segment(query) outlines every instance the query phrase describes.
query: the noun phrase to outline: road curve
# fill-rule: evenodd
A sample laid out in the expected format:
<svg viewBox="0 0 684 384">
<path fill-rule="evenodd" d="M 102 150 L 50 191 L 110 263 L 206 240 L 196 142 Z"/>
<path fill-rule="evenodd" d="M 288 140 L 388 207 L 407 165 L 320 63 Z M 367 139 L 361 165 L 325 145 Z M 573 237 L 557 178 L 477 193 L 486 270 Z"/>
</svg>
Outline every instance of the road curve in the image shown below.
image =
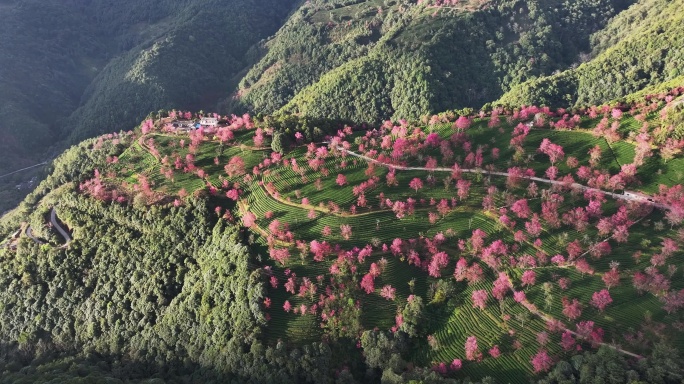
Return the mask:
<svg viewBox="0 0 684 384">
<path fill-rule="evenodd" d="M 65 240 L 67 244 L 71 242 L 72 240 L 70 236 L 59 224 L 56 219 L 56 212 L 54 206 L 51 211 L 50 219 L 53 226 L 53 227 L 57 229 L 57 230 Z"/>
<path fill-rule="evenodd" d="M 50 220 L 53 227 L 56 228 L 60 235 L 64 238 L 66 242 L 63 246 L 68 245 L 72 240 L 69 234 L 61 227 L 57 221 L 55 208 L 52 207 L 50 216 Z M 34 236 L 31 226 L 27 226 L 25 230 L 25 234 L 32 240 L 39 245 L 46 244 L 45 241 Z"/>
<path fill-rule="evenodd" d="M 40 245 L 45 244 L 45 241 L 42 240 L 37 238 L 33 235 L 32 228 L 29 226 L 27 226 L 25 232 L 27 236 L 28 237 L 36 243 Z"/>
<path fill-rule="evenodd" d="M 569 184 L 564 182 L 536 177 L 522 176 L 521 178 L 542 183 L 563 186 L 584 191 L 598 192 L 616 199 L 627 201 L 635 201 L 650 205 L 660 209 L 670 209 L 669 206 L 651 201 L 646 198 L 633 195 L 624 195 L 606 191 L 596 188 L 589 187 L 578 183 L 573 183 Z M 374 159 L 337 146 L 337 149 L 350 155 L 385 167 L 400 170 L 415 170 L 435 172 L 453 172 L 452 168 L 433 168 L 429 169 L 424 167 L 409 167 L 384 163 Z M 460 169 L 461 172 L 468 173 L 477 173 L 507 177 L 510 175 L 505 172 L 492 172 L 480 169 Z"/>
</svg>

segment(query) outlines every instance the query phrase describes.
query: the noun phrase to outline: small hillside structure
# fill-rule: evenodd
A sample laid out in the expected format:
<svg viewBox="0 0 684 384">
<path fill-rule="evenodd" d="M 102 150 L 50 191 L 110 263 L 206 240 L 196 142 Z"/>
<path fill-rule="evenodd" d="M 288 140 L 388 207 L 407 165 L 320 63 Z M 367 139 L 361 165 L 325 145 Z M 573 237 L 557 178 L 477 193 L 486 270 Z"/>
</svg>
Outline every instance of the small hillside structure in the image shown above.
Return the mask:
<svg viewBox="0 0 684 384">
<path fill-rule="evenodd" d="M 194 126 L 194 122 L 190 120 L 178 120 L 172 123 L 172 124 L 174 128 L 191 128 Z"/>
<path fill-rule="evenodd" d="M 218 120 L 217 118 L 209 117 L 205 117 L 200 120 L 200 124 L 203 126 L 210 127 L 217 127 L 218 125 Z"/>
<path fill-rule="evenodd" d="M 170 123 L 165 126 L 167 130 L 172 131 L 176 133 L 183 133 L 191 131 L 197 128 L 195 125 L 196 123 L 190 120 L 177 120 Z"/>
</svg>

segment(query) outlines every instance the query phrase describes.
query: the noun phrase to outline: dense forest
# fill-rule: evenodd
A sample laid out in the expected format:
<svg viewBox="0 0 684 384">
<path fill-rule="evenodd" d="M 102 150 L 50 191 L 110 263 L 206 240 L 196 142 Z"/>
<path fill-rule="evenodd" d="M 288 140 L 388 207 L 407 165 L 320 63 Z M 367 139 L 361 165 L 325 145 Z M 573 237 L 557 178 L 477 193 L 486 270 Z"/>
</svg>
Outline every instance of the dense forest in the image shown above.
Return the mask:
<svg viewBox="0 0 684 384">
<path fill-rule="evenodd" d="M 579 106 L 583 106 L 623 99 L 635 92 L 667 82 L 672 86 L 684 84 L 684 72 L 679 64 L 684 60 L 684 35 L 680 27 L 684 16 L 680 10 L 684 4 L 680 1 L 643 0 L 639 2 L 614 18 L 605 28 L 591 36 L 592 50 L 588 61 L 576 67 L 550 76 L 538 78 L 514 87 L 497 102 L 508 105 L 533 104 Z"/>
<path fill-rule="evenodd" d="M 590 34 L 601 29 L 610 18 L 628 6 L 630 1 L 598 1 L 564 2 L 533 1 L 460 2 L 461 9 L 446 7 L 433 7 L 406 1 L 332 2 L 310 2 L 299 10 L 264 48 L 268 52 L 241 81 L 237 99 L 251 111 L 269 113 L 278 111 L 295 112 L 315 117 L 338 116 L 361 122 L 375 122 L 388 118 L 414 118 L 448 109 L 468 107 L 477 108 L 498 98 L 503 92 L 526 80 L 567 68 L 580 60 L 580 53 L 590 52 Z"/>
<path fill-rule="evenodd" d="M 683 0 L 158 0 L 152 1 L 0 0 L 0 277 L 0 383 L 66 382 L 401 383 L 681 383 L 684 379 L 684 263 L 684 71 Z"/>
</svg>

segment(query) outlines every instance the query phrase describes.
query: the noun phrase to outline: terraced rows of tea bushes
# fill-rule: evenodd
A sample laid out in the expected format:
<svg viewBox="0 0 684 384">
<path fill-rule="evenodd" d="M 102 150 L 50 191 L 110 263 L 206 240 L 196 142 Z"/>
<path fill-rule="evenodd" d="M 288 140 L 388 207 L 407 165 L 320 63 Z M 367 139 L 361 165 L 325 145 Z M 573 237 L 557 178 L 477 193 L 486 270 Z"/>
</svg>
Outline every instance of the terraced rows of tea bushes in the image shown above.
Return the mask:
<svg viewBox="0 0 684 384">
<path fill-rule="evenodd" d="M 482 282 L 467 287 L 457 295 L 460 304 L 448 317 L 434 319 L 434 334 L 439 346 L 435 349 L 423 348 L 421 359 L 425 361 L 440 362 L 450 362 L 456 358 L 464 360 L 464 373 L 474 375 L 484 367 L 498 380 L 505 382 L 526 382 L 523 378 L 531 372 L 527 363 L 540 347 L 536 339 L 536 334 L 545 330 L 545 322 L 537 317 L 530 317 L 526 309 L 509 298 L 503 301 L 502 306 L 497 305 L 496 301 L 491 297 L 485 310 L 476 309 L 471 306 L 470 296 L 474 290 L 483 289 L 491 291 L 491 282 Z M 479 347 L 483 354 L 483 361 L 478 363 L 466 362 L 463 348 L 467 337 L 477 335 Z M 497 344 L 503 355 L 495 359 L 488 354 L 488 350 Z M 558 347 L 548 344 L 547 349 L 557 352 Z M 527 314 L 522 323 L 516 314 Z M 517 350 L 512 343 L 517 340 L 521 345 Z M 503 307 L 508 320 L 503 319 L 501 307 Z"/>
<path fill-rule="evenodd" d="M 492 220 L 479 213 L 473 213 L 469 211 L 454 210 L 434 225 L 430 224 L 425 211 L 417 210 L 414 216 L 399 220 L 392 211 L 386 210 L 349 216 L 337 216 L 318 212 L 318 217 L 312 220 L 307 217 L 308 211 L 304 209 L 299 209 L 278 201 L 269 196 L 263 188 L 257 186 L 251 189 L 248 201 L 250 211 L 256 214 L 259 219 L 258 223 L 261 228 L 266 228 L 271 221 L 264 218 L 267 212 L 273 212 L 273 219 L 277 219 L 282 223 L 288 223 L 290 229 L 296 232 L 298 238 L 309 241 L 320 239 L 323 228 L 328 225 L 332 230 L 332 235 L 324 239 L 345 246 L 358 245 L 359 241 L 367 242 L 372 238 L 376 238 L 383 242 L 389 242 L 398 237 L 405 239 L 418 237 L 420 233 L 428 237 L 452 228 L 456 233 L 456 237 L 464 237 L 469 236 L 469 231 L 479 227 L 491 234 L 495 231 L 496 225 Z M 353 234 L 350 240 L 343 240 L 339 234 L 339 227 L 344 224 L 351 225 Z"/>
<path fill-rule="evenodd" d="M 302 156 L 296 156 L 297 163 L 305 170 L 303 174 L 306 181 L 290 167 L 278 167 L 263 178 L 265 183 L 272 182 L 284 199 L 290 198 L 292 202 L 299 202 L 302 197 L 309 198 L 311 206 L 332 201 L 342 207 L 348 207 L 356 203 L 356 198 L 352 193 L 352 187 L 369 179 L 365 174 L 367 163 L 350 158 L 345 167 L 341 169 L 339 159 L 328 159 L 322 169 L 329 170 L 329 176 L 324 176 L 320 171 L 313 171 L 306 163 Z M 344 174 L 347 180 L 348 186 L 344 187 L 338 186 L 335 181 L 337 174 Z M 322 187 L 320 192 L 313 183 L 320 178 Z M 295 191 L 299 191 L 301 198 L 296 197 Z"/>
<path fill-rule="evenodd" d="M 182 188 L 191 193 L 206 186 L 207 182 L 193 172 L 186 172 L 174 168 L 174 161 L 176 154 L 184 161 L 190 152 L 187 145 L 181 148 L 179 142 L 181 140 L 190 141 L 184 136 L 161 134 L 149 135 L 154 141 L 161 157 L 168 156 L 170 166 L 173 170 L 173 180 L 168 180 L 162 173 L 162 164 L 146 148 L 142 148 L 137 142 L 124 152 L 119 160 L 119 164 L 126 164 L 126 167 L 118 167 L 118 172 L 127 175 L 124 180 L 131 184 L 138 183 L 137 174 L 146 175 L 158 191 L 170 194 L 177 194 Z M 234 156 L 239 156 L 244 160 L 246 169 L 250 169 L 260 163 L 263 159 L 265 151 L 244 150 L 238 145 L 228 145 L 222 146 L 214 141 L 202 142 L 200 149 L 195 155 L 194 165 L 199 169 L 203 169 L 207 173 L 208 181 L 217 188 L 222 184 L 221 179 L 228 179 L 224 172 L 223 166 Z M 241 177 L 233 177 L 233 181 L 241 181 Z M 215 158 L 219 158 L 219 163 L 215 165 Z"/>
<path fill-rule="evenodd" d="M 395 325 L 395 316 L 398 305 L 403 305 L 411 294 L 425 298 L 428 298 L 428 286 L 437 280 L 430 277 L 423 271 L 390 254 L 378 254 L 369 258 L 369 262 L 377 262 L 383 257 L 388 261 L 384 271 L 376 280 L 376 291 L 368 295 L 362 293 L 361 299 L 362 307 L 361 322 L 367 330 L 376 327 L 380 329 L 389 329 Z M 396 299 L 391 301 L 381 297 L 378 291 L 385 285 L 390 285 L 396 289 Z M 409 284 L 413 279 L 413 289 Z"/>
<path fill-rule="evenodd" d="M 566 157 L 573 156 L 581 160 L 587 158 L 588 151 L 596 145 L 601 147 L 603 155 L 599 164 L 601 168 L 616 172 L 620 169 L 620 164 L 630 163 L 634 155 L 632 144 L 624 142 L 614 143 L 613 146 L 620 148 L 618 160 L 612 155 L 611 146 L 603 137 L 596 138 L 590 133 L 579 131 L 551 130 L 547 128 L 532 128 L 523 145 L 527 154 L 541 161 L 529 161 L 528 166 L 541 176 L 549 165 L 547 159 L 541 155 L 537 157 L 537 149 L 544 138 L 549 138 L 552 142 L 562 145 L 565 151 Z M 513 157 L 514 151 L 509 145 L 513 126 L 504 121 L 497 127 L 492 128 L 487 126 L 489 119 L 475 119 L 467 132 L 469 139 L 473 144 L 473 148 L 480 146 L 486 146 L 490 149 L 483 152 L 484 164 L 494 164 L 497 169 L 504 170 L 511 166 L 509 160 Z M 447 139 L 455 132 L 450 124 L 438 124 L 430 129 L 439 134 L 442 139 Z M 491 148 L 500 148 L 499 159 L 493 159 L 491 155 Z M 564 163 L 556 164 L 562 174 L 570 171 Z M 592 127 L 598 124 L 598 120 L 594 119 L 587 125 Z M 439 159 L 439 151 L 435 150 L 434 156 Z"/>
<path fill-rule="evenodd" d="M 127 181 L 131 182 L 135 182 L 133 175 L 137 173 L 150 172 L 158 165 L 158 162 L 151 153 L 141 147 L 139 143 L 136 141 L 128 148 L 123 152 L 119 159 L 120 163 L 129 165 L 125 169 L 121 169 L 121 171 L 127 171 Z M 135 168 L 131 169 L 130 165 L 135 165 Z"/>
<path fill-rule="evenodd" d="M 377 165 L 374 170 L 379 182 L 365 193 L 369 206 L 350 212 L 357 199 L 352 189 L 368 179 L 366 162 L 351 156 L 328 156 L 320 169 L 314 171 L 308 164 L 306 147 L 300 146 L 285 152 L 282 164 L 274 164 L 245 179 L 241 176 L 232 178 L 242 189 L 238 208 L 231 213 L 238 217 L 246 209 L 255 214 L 257 227 L 248 236 L 257 266 L 268 267 L 263 273 L 277 277 L 280 286 L 267 288 L 271 307 L 262 309 L 270 318 L 264 333 L 269 340 L 282 340 L 297 346 L 327 337 L 320 314 L 286 312 L 282 307 L 287 300 L 295 309 L 304 304 L 308 309 L 323 295 L 337 254 L 334 250 L 323 262 L 313 262 L 311 252 L 302 256 L 292 243 L 277 242 L 275 248 L 290 247 L 290 258 L 283 265 L 270 258 L 267 238 L 269 224 L 276 219 L 294 233 L 294 239 L 307 242 L 324 240 L 343 251 L 373 243 L 373 254 L 348 277 L 355 286 L 347 298 L 359 303 L 362 329 L 389 330 L 395 325 L 395 316 L 412 294 L 421 297 L 425 303 L 420 338 L 412 343 L 411 360 L 427 366 L 465 358 L 464 344 L 467 336 L 476 336 L 485 359 L 480 363 L 466 362 L 462 374 L 479 378 L 484 369 L 504 382 L 526 382 L 532 371 L 530 360 L 541 347 L 536 339 L 537 333 L 546 330 L 545 322 L 508 296 L 501 304 L 491 297 L 485 310 L 474 309 L 470 294 L 479 288 L 491 291 L 496 272 L 469 254 L 458 249 L 457 240 L 470 238 L 474 229 L 486 232 L 485 246 L 502 239 L 510 251 L 501 259 L 506 266 L 509 257 L 534 256 L 542 250 L 548 259 L 558 254 L 567 255 L 566 244 L 578 239 L 585 249 L 604 238 L 598 235 L 595 218 L 583 232 L 565 224 L 553 229 L 544 223 L 540 238 L 542 244 L 534 245 L 535 237 L 516 244 L 514 232 L 525 229 L 526 220 L 507 213 L 517 224 L 512 228 L 505 228 L 498 220 L 503 211 L 483 212 L 482 202 L 489 186 L 498 188 L 493 196 L 495 208 L 509 207 L 516 199 L 528 198 L 531 211 L 541 213 L 541 197 L 529 197 L 526 181 L 515 187 L 508 186 L 506 177 L 466 173 L 462 176 L 472 182 L 469 197 L 460 202 L 453 179 L 447 188 L 443 182 L 451 172 L 434 172 L 434 185 L 429 185 L 429 170 L 396 171 L 397 187 L 386 184 L 387 168 Z M 663 311 L 661 301 L 649 294 L 638 295 L 631 285 L 631 273 L 649 266 L 648 256 L 636 261 L 632 256 L 637 250 L 649 256 L 659 251 L 661 236 L 676 237 L 675 232 L 659 230 L 663 215 L 657 211 L 630 228 L 630 243 L 620 244 L 611 239 L 612 253 L 599 259 L 583 255 L 596 273 L 582 276 L 573 265 L 558 267 L 546 262 L 535 268 L 537 283 L 525 289 L 530 302 L 553 318 L 565 321 L 561 301 L 564 296 L 580 299 L 585 308 L 580 320 L 591 320 L 606 330 L 605 342 L 621 339 L 622 334 L 641 330 L 645 316 L 664 323 L 675 319 Z M 634 143 L 622 141 L 609 144 L 604 137 L 595 137 L 586 129 L 571 131 L 532 128 L 524 144 L 527 161 L 512 162 L 513 149 L 509 147 L 512 128 L 508 122 L 502 122 L 500 127 L 489 128 L 487 119 L 475 119 L 467 133 L 473 149 L 484 145 L 484 165 L 493 164 L 496 170 L 503 171 L 514 165 L 532 168 L 540 177 L 550 164 L 546 155 L 536 152 L 544 137 L 562 146 L 566 157 L 575 156 L 584 166 L 590 149 L 598 145 L 603 150 L 598 169 L 616 173 L 634 158 Z M 271 150 L 250 150 L 251 133 L 238 131 L 234 144 L 222 147 L 215 141 L 204 141 L 195 155 L 194 165 L 207 171 L 209 181 L 220 191 L 225 174 L 222 166 L 235 156 L 244 158 L 247 172 L 271 155 Z M 163 178 L 159 161 L 136 143 L 121 157 L 128 166 L 127 182 L 134 183 L 136 173 L 147 173 L 158 191 L 174 194 L 184 187 L 189 193 L 206 188 L 206 182 L 191 172 L 174 171 L 174 181 Z M 428 277 L 427 264 L 419 268 L 409 264 L 405 257 L 380 250 L 397 238 L 405 240 L 431 238 L 440 233 L 447 237 L 438 248 L 450 254 L 441 278 Z M 600 277 L 612 267 L 612 262 L 618 262 L 623 273 L 622 285 L 609 290 L 614 302 L 602 314 L 588 305 L 594 293 L 606 287 Z M 455 281 L 451 275 L 460 256 L 483 266 L 485 280 L 472 285 Z M 321 282 L 314 297 L 302 297 L 285 291 L 284 285 L 291 273 Z M 385 270 L 374 281 L 375 291 L 367 294 L 357 287 L 372 261 L 377 263 L 382 257 L 388 262 Z M 399 220 L 391 209 L 380 207 L 380 193 L 393 202 L 416 199 L 415 213 Z M 189 150 L 176 144 L 180 136 L 154 135 L 157 146 L 164 155 L 185 157 Z M 560 216 L 572 209 L 588 205 L 580 192 L 556 190 L 565 198 L 558 211 Z M 437 212 L 435 202 L 457 200 L 456 208 L 430 224 L 428 212 Z M 427 148 L 420 156 L 408 159 L 408 166 L 424 166 L 427 155 L 442 160 L 439 148 Z M 523 269 L 509 266 L 502 269 L 512 280 L 515 290 L 520 290 Z M 447 140 L 455 131 L 450 123 L 425 127 Z M 560 334 L 552 334 L 550 344 L 543 347 L 556 357 L 566 356 L 559 346 Z M 652 165 L 662 173 L 653 172 L 656 178 L 671 178 L 673 172 L 658 160 Z M 604 217 L 615 213 L 623 202 L 607 201 L 602 207 Z M 380 290 L 385 284 L 396 288 L 396 298 L 390 301 L 380 296 Z M 451 284 L 448 297 L 437 299 L 436 290 L 447 281 Z M 637 120 L 624 118 L 622 130 L 634 132 Z M 560 277 L 570 277 L 571 287 L 564 292 L 556 283 Z M 418 191 L 409 188 L 409 181 L 419 177 L 426 185 Z M 487 350 L 497 344 L 503 353 L 496 359 L 488 356 Z M 350 224 L 352 231 L 350 238 L 344 239 L 339 228 Z M 557 164 L 561 173 L 571 172 L 563 160 Z M 344 174 L 347 184 L 341 186 L 336 182 L 337 174 Z M 497 160 L 490 153 L 493 146 L 502 149 Z M 434 336 L 437 346 L 429 346 L 425 335 Z M 462 162 L 463 150 L 456 147 L 457 161 Z M 596 123 L 584 118 L 581 128 Z M 330 201 L 339 206 L 339 211 L 330 211 Z M 548 184 L 538 183 L 539 190 L 550 188 Z M 309 199 L 309 205 L 301 205 L 303 197 Z M 673 280 L 673 289 L 683 284 Z M 327 227 L 332 234 L 322 236 Z M 313 206 L 315 217 L 308 217 Z M 358 133 L 345 138 L 351 141 Z M 300 170 L 293 169 L 293 161 Z"/>
<path fill-rule="evenodd" d="M 362 324 L 368 329 L 376 327 L 383 329 L 390 329 L 394 324 L 394 318 L 398 303 L 404 303 L 410 294 L 415 294 L 423 297 L 427 295 L 428 279 L 425 273 L 417 273 L 418 269 L 389 254 L 377 254 L 370 257 L 369 262 L 376 262 L 384 257 L 387 261 L 387 266 L 381 275 L 376 281 L 376 292 L 369 295 L 361 294 L 360 299 L 363 310 L 361 317 Z M 320 275 L 327 276 L 332 261 L 314 262 L 309 259 L 302 262 L 298 257 L 294 257 L 286 266 L 270 263 L 274 276 L 278 277 L 281 285 L 276 289 L 269 289 L 272 301 L 271 308 L 268 312 L 271 318 L 267 332 L 269 337 L 282 339 L 298 344 L 313 340 L 321 336 L 320 328 L 316 316 L 308 314 L 304 315 L 287 313 L 282 309 L 286 299 L 295 307 L 302 304 L 309 305 L 311 301 L 286 292 L 282 285 L 287 278 L 284 272 L 287 268 L 299 277 L 306 276 L 312 278 Z M 380 287 L 387 284 L 391 285 L 397 289 L 397 296 L 395 300 L 391 301 L 379 296 L 378 292 Z M 319 286 L 317 294 L 325 294 L 324 289 Z M 415 278 L 412 290 L 408 282 Z"/>
<path fill-rule="evenodd" d="M 606 333 L 604 340 L 608 342 L 622 340 L 625 333 L 630 332 L 645 331 L 641 326 L 647 318 L 652 320 L 670 324 L 673 318 L 662 309 L 662 304 L 659 299 L 646 292 L 640 293 L 631 285 L 631 277 L 627 277 L 623 270 L 621 277 L 621 284 L 610 289 L 610 294 L 614 302 L 607 306 L 603 313 L 588 304 L 584 305 L 582 314 L 577 321 L 586 320 L 594 321 L 598 326 L 603 327 Z M 565 268 L 548 267 L 536 269 L 538 281 L 556 282 L 560 277 L 569 277 L 572 283 L 567 290 L 562 290 L 557 284 L 553 284 L 551 294 L 554 298 L 550 307 L 545 304 L 541 284 L 528 289 L 528 299 L 533 302 L 541 309 L 556 318 L 571 324 L 562 313 L 561 297 L 578 298 L 582 303 L 589 303 L 593 293 L 605 288 L 604 284 L 599 273 L 593 275 L 581 274 L 573 268 Z M 672 289 L 681 289 L 684 285 L 679 279 L 673 279 Z M 680 336 L 671 341 L 680 346 L 684 344 L 684 339 Z M 628 349 L 636 349 L 642 346 L 624 346 Z"/>
<path fill-rule="evenodd" d="M 366 172 L 368 164 L 351 156 L 345 159 L 333 158 L 327 160 L 322 168 L 330 171 L 326 177 L 321 171 L 313 171 L 308 165 L 299 165 L 303 170 L 303 176 L 295 172 L 289 167 L 278 167 L 263 177 L 265 183 L 272 182 L 284 200 L 289 198 L 291 202 L 298 203 L 305 197 L 310 200 L 310 204 L 316 206 L 321 203 L 334 202 L 345 210 L 357 202 L 352 192 L 353 187 L 367 180 Z M 378 196 L 382 192 L 390 201 L 403 200 L 411 197 L 417 200 L 424 198 L 429 201 L 432 197 L 437 200 L 444 199 L 450 200 L 455 194 L 455 188 L 453 180 L 448 190 L 444 187 L 443 178 L 450 175 L 446 173 L 435 173 L 435 186 L 431 187 L 426 184 L 426 188 L 417 193 L 408 186 L 411 180 L 416 177 L 425 180 L 426 173 L 422 171 L 396 171 L 396 177 L 398 185 L 394 187 L 386 186 L 385 176 L 388 172 L 387 168 L 378 166 L 373 173 L 381 179 L 375 187 L 367 191 L 365 195 L 369 207 L 377 207 L 379 203 Z M 472 179 L 473 185 L 468 198 L 458 204 L 478 206 L 483 196 L 482 189 L 476 187 L 475 175 L 466 174 L 463 178 Z M 348 183 L 344 186 L 339 186 L 336 182 L 337 174 L 344 174 Z M 315 186 L 314 181 L 320 178 L 321 182 L 320 192 Z M 356 212 L 363 213 L 367 208 L 358 207 Z M 294 157 L 299 164 L 303 163 L 302 157 Z M 342 161 L 347 163 L 345 168 L 339 167 Z"/>
</svg>

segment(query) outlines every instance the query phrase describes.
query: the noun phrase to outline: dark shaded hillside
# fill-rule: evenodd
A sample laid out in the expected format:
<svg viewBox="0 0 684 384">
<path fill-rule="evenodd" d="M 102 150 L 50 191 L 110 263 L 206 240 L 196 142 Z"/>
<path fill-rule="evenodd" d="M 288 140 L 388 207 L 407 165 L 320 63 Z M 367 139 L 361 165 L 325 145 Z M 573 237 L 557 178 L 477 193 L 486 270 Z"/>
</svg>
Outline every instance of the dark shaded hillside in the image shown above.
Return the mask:
<svg viewBox="0 0 684 384">
<path fill-rule="evenodd" d="M 111 61 L 98 75 L 85 91 L 82 104 L 68 120 L 69 133 L 72 140 L 77 141 L 95 134 L 114 131 L 123 127 L 130 127 L 151 111 L 174 108 L 193 109 L 212 108 L 218 99 L 225 94 L 230 85 L 231 78 L 250 63 L 247 52 L 251 46 L 277 29 L 293 1 L 280 1 L 258 2 L 251 0 L 235 0 L 230 2 L 212 1 L 191 1 L 170 20 L 164 19 L 159 24 L 167 30 L 162 36 L 138 45 L 125 54 Z"/>
<path fill-rule="evenodd" d="M 0 175 L 36 160 L 38 149 L 50 145 L 59 135 L 59 120 L 69 115 L 79 104 L 82 92 L 98 70 L 105 62 L 111 50 L 99 35 L 97 25 L 74 12 L 73 7 L 56 1 L 24 1 L 20 2 L 5 2 L 0 5 L 0 15 L 3 21 L 0 25 L 0 98 Z"/>
<path fill-rule="evenodd" d="M 277 31 L 295 0 L 275 1 L 236 0 L 228 1 L 200 0 L 139 2 L 135 1 L 43 1 L 0 1 L 0 110 L 0 175 L 37 163 L 50 157 L 52 144 L 67 140 L 72 143 L 100 133 L 130 129 L 148 113 L 162 108 L 211 109 L 227 91 L 234 76 L 255 59 L 247 52 L 253 44 Z M 18 202 L 14 186 L 32 175 L 23 174 L 0 180 L 1 213 Z"/>
</svg>

